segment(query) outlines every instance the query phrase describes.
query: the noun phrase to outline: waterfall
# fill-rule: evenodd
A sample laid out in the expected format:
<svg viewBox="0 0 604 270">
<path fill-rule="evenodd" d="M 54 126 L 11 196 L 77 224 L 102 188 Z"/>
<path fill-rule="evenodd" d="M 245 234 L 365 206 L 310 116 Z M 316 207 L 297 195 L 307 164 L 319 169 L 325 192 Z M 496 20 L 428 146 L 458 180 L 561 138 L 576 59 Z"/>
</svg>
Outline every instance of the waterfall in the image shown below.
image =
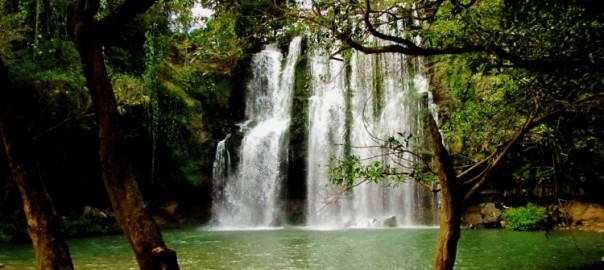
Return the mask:
<svg viewBox="0 0 604 270">
<path fill-rule="evenodd" d="M 328 177 L 326 169 L 330 156 L 343 157 L 344 153 L 346 126 L 345 73 L 344 64 L 339 61 L 329 61 L 326 51 L 314 50 L 310 56 L 309 70 L 312 78 L 311 87 L 313 94 L 310 98 L 309 107 L 309 125 L 307 188 L 307 212 L 306 219 L 307 225 L 313 226 L 319 224 L 333 226 L 346 223 L 349 219 L 350 207 L 347 195 L 334 200 L 338 189 L 330 189 L 328 185 Z"/>
<path fill-rule="evenodd" d="M 307 201 L 307 225 L 313 227 L 357 227 L 408 226 L 428 223 L 437 208 L 433 195 L 421 189 L 411 180 L 401 183 L 391 183 L 387 181 L 378 184 L 368 183 L 362 184 L 342 194 L 342 187 L 330 187 L 326 167 L 330 156 L 341 159 L 347 151 L 351 154 L 359 156 L 365 164 L 376 160 L 403 171 L 408 170 L 414 163 L 413 156 L 405 155 L 395 160 L 389 156 L 387 150 L 377 147 L 390 137 L 398 134 L 418 136 L 418 93 L 427 91 L 427 80 L 420 73 L 418 59 L 410 59 L 400 54 L 367 55 L 354 51 L 346 63 L 335 60 L 329 60 L 324 53 L 316 52 L 312 55 L 309 66 L 312 77 L 312 95 L 309 110 L 308 172 L 307 179 L 308 192 Z M 349 140 L 350 149 L 346 151 L 346 140 Z M 347 63 L 351 68 L 344 68 Z"/>
<path fill-rule="evenodd" d="M 342 191 L 344 187 L 329 185 L 328 167 L 338 164 L 330 158 L 341 159 L 349 154 L 359 156 L 364 164 L 375 161 L 408 172 L 418 160 L 408 153 L 395 158 L 381 146 L 390 136 L 400 140 L 412 135 L 413 142 L 420 143 L 422 138 L 419 112 L 424 109 L 418 97 L 428 92 L 428 81 L 420 58 L 394 54 L 368 55 L 354 51 L 339 60 L 331 60 L 327 49 L 313 48 L 304 53 L 308 80 L 302 82 L 308 94 L 306 177 L 306 225 L 310 227 L 390 227 L 424 225 L 433 225 L 437 217 L 437 197 L 410 180 L 398 184 L 387 180 L 377 183 L 363 183 L 350 190 Z M 246 121 L 240 124 L 241 135 L 229 136 L 218 144 L 214 168 L 214 189 L 213 222 L 215 226 L 239 228 L 278 226 L 284 223 L 286 210 L 283 196 L 287 177 L 289 130 L 293 128 L 290 119 L 296 75 L 295 69 L 301 50 L 301 38 L 295 38 L 290 44 L 286 60 L 278 49 L 270 47 L 253 56 L 251 60 L 251 77 L 246 98 Z M 241 136 L 241 143 L 234 156 L 232 166 L 228 145 L 237 145 L 234 138 Z M 306 111 L 293 112 L 294 117 Z"/>
<path fill-rule="evenodd" d="M 226 144 L 231 136 L 229 133 L 225 138 L 217 144 L 216 152 L 215 157 L 213 164 L 213 172 L 214 188 L 213 192 L 216 198 L 222 198 L 222 190 L 221 188 L 225 183 L 228 178 L 231 165 L 231 157 Z"/>
<path fill-rule="evenodd" d="M 293 39 L 289 47 L 289 53 L 283 65 L 283 55 L 278 49 L 270 47 L 254 55 L 251 60 L 252 78 L 248 85 L 248 94 L 246 98 L 246 121 L 241 124 L 241 130 L 244 134 L 238 151 L 239 161 L 235 172 L 223 180 L 215 177 L 214 203 L 212 221 L 219 227 L 262 227 L 279 225 L 282 221 L 282 211 L 279 207 L 279 198 L 286 171 L 287 157 L 287 140 L 290 121 L 290 114 L 294 84 L 295 67 L 300 51 L 301 38 L 297 37 Z M 215 168 L 223 166 L 218 164 Z M 215 170 L 215 175 L 220 173 Z"/>
</svg>

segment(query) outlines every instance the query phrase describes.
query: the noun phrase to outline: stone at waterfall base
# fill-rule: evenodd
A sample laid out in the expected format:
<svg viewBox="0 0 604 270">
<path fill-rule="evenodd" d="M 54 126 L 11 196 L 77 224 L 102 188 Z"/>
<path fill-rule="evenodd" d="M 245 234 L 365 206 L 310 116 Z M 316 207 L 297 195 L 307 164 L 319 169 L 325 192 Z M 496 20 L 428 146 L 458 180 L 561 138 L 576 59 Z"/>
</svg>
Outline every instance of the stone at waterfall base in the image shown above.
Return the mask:
<svg viewBox="0 0 604 270">
<path fill-rule="evenodd" d="M 377 227 L 394 228 L 399 226 L 396 216 L 392 215 L 381 219 L 375 218 L 370 221 L 370 226 L 373 227 Z"/>
<path fill-rule="evenodd" d="M 396 227 L 398 226 L 398 222 L 397 221 L 396 216 L 390 216 L 383 219 L 383 226 L 386 227 Z"/>
<path fill-rule="evenodd" d="M 562 214 L 566 216 L 567 222 L 566 226 L 558 226 L 559 229 L 570 229 L 586 231 L 604 232 L 604 206 L 596 203 L 589 203 L 577 201 L 565 201 L 559 204 L 559 209 Z"/>
<path fill-rule="evenodd" d="M 497 228 L 501 226 L 501 215 L 502 211 L 493 203 L 481 203 L 480 205 L 476 205 L 470 206 L 464 211 L 462 218 L 462 223 L 469 227 L 473 229 L 486 228 Z"/>
<path fill-rule="evenodd" d="M 604 232 L 604 206 L 597 203 L 590 203 L 578 201 L 561 201 L 563 202 L 547 205 L 545 205 L 548 210 L 549 221 L 554 228 L 566 230 L 568 229 L 586 231 Z M 505 227 L 506 222 L 500 219 L 501 211 L 494 203 L 483 203 L 479 205 L 472 205 L 466 208 L 462 217 L 462 224 L 466 227 L 474 229 L 489 227 L 496 228 Z"/>
</svg>

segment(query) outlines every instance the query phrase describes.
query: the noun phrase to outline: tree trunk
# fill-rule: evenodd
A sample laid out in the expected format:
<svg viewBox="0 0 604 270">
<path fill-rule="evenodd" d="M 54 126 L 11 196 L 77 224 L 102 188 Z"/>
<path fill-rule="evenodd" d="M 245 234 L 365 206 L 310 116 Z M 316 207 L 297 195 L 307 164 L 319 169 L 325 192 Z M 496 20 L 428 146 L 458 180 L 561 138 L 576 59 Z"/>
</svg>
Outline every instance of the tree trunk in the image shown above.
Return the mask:
<svg viewBox="0 0 604 270">
<path fill-rule="evenodd" d="M 77 1 L 71 21 L 72 37 L 80 55 L 86 81 L 95 110 L 98 125 L 99 139 L 99 151 L 103 180 L 118 221 L 135 254 L 140 269 L 179 269 L 175 252 L 167 248 L 165 244 L 159 228 L 150 215 L 144 202 L 125 149 L 122 131 L 118 122 L 119 114 L 115 97 L 111 83 L 107 73 L 101 46 L 94 25 L 99 22 L 93 20 L 94 14 L 88 14 L 90 1 Z M 98 5 L 98 1 L 92 4 Z M 133 4 L 127 1 L 123 3 Z"/>
<path fill-rule="evenodd" d="M 460 188 L 458 184 L 451 184 L 451 182 L 456 182 L 454 178 L 452 179 L 447 177 L 443 178 L 439 172 L 439 180 L 441 187 L 441 201 L 439 234 L 434 263 L 433 270 L 446 270 L 453 269 L 456 257 L 457 248 L 457 244 L 460 237 L 461 211 L 462 210 L 460 197 L 457 193 Z"/>
<path fill-rule="evenodd" d="M 0 93 L 0 135 L 3 139 L 4 148 L 9 161 L 12 178 L 18 186 L 20 191 L 28 227 L 28 232 L 33 244 L 39 269 L 73 269 L 71 258 L 61 230 L 61 223 L 53 204 L 42 182 L 31 137 L 25 124 L 31 122 L 27 117 L 26 109 L 22 108 L 27 102 L 19 96 L 12 86 L 8 75 L 8 71 L 0 59 L 0 85 L 4 85 Z"/>
<path fill-rule="evenodd" d="M 429 132 L 434 154 L 438 164 L 438 173 L 439 183 L 441 187 L 441 201 L 439 234 L 434 263 L 433 270 L 448 270 L 453 269 L 456 257 L 457 245 L 460 235 L 461 214 L 463 205 L 462 198 L 463 200 L 461 185 L 454 169 L 452 160 L 443 144 L 441 135 L 433 116 L 427 111 L 425 117 L 425 122 Z"/>
</svg>

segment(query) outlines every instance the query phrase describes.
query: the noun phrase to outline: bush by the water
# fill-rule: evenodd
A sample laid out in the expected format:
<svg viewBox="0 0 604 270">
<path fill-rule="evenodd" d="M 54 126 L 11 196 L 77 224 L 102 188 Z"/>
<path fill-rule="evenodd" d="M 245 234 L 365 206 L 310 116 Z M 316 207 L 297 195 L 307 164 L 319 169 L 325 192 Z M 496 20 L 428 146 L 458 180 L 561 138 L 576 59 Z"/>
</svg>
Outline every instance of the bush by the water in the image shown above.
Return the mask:
<svg viewBox="0 0 604 270">
<path fill-rule="evenodd" d="M 106 218 L 86 216 L 79 216 L 77 217 L 62 217 L 64 233 L 69 237 L 78 236 L 89 236 L 100 235 L 117 232 L 117 227 L 113 218 Z"/>
<path fill-rule="evenodd" d="M 502 219 L 506 221 L 506 227 L 507 229 L 524 231 L 541 229 L 545 224 L 546 218 L 547 216 L 545 207 L 538 206 L 529 202 L 526 206 L 513 208 L 505 209 L 502 214 Z"/>
<path fill-rule="evenodd" d="M 12 240 L 13 240 L 14 236 L 18 235 L 20 232 L 20 227 L 13 217 L 1 216 L 0 217 L 0 242 L 8 242 Z"/>
</svg>

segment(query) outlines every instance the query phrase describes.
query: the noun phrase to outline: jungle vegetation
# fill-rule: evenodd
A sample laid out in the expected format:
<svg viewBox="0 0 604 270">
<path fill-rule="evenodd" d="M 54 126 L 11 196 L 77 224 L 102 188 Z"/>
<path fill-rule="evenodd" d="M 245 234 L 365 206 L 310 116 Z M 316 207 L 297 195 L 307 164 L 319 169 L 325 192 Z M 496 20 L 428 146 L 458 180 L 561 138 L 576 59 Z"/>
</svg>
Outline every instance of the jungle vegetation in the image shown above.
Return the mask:
<svg viewBox="0 0 604 270">
<path fill-rule="evenodd" d="M 494 1 L 466 0 L 318 0 L 305 2 L 236 0 L 143 0 L 0 0 L 0 134 L 3 139 L 0 155 L 0 240 L 10 238 L 9 234 L 27 226 L 41 267 L 45 269 L 73 269 L 59 218 L 90 204 L 113 209 L 142 269 L 178 269 L 176 254 L 166 246 L 151 215 L 154 204 L 177 198 L 186 201 L 204 193 L 206 205 L 210 200 L 212 159 L 215 145 L 243 116 L 243 95 L 245 68 L 251 55 L 270 43 L 284 44 L 295 35 L 314 35 L 333 52 L 334 57 L 352 49 L 371 54 L 396 53 L 424 59 L 431 84 L 431 95 L 438 108 L 439 122 L 426 111 L 424 124 L 429 145 L 421 151 L 422 162 L 415 181 L 436 182 L 442 195 L 441 232 L 433 269 L 453 269 L 462 211 L 481 189 L 548 186 L 552 197 L 563 196 L 563 189 L 583 189 L 585 198 L 595 198 L 604 180 L 600 168 L 604 155 L 603 104 L 604 4 L 597 0 L 563 1 L 498 0 Z M 360 181 L 378 181 L 383 171 L 371 170 L 372 174 L 333 179 L 340 184 L 351 186 Z M 207 17 L 195 17 L 191 9 L 199 4 L 214 11 Z M 341 167 L 345 176 L 359 162 L 353 156 Z M 394 134 L 388 146 L 395 150 L 405 140 Z M 386 45 L 375 47 L 374 39 L 383 40 Z"/>
</svg>

